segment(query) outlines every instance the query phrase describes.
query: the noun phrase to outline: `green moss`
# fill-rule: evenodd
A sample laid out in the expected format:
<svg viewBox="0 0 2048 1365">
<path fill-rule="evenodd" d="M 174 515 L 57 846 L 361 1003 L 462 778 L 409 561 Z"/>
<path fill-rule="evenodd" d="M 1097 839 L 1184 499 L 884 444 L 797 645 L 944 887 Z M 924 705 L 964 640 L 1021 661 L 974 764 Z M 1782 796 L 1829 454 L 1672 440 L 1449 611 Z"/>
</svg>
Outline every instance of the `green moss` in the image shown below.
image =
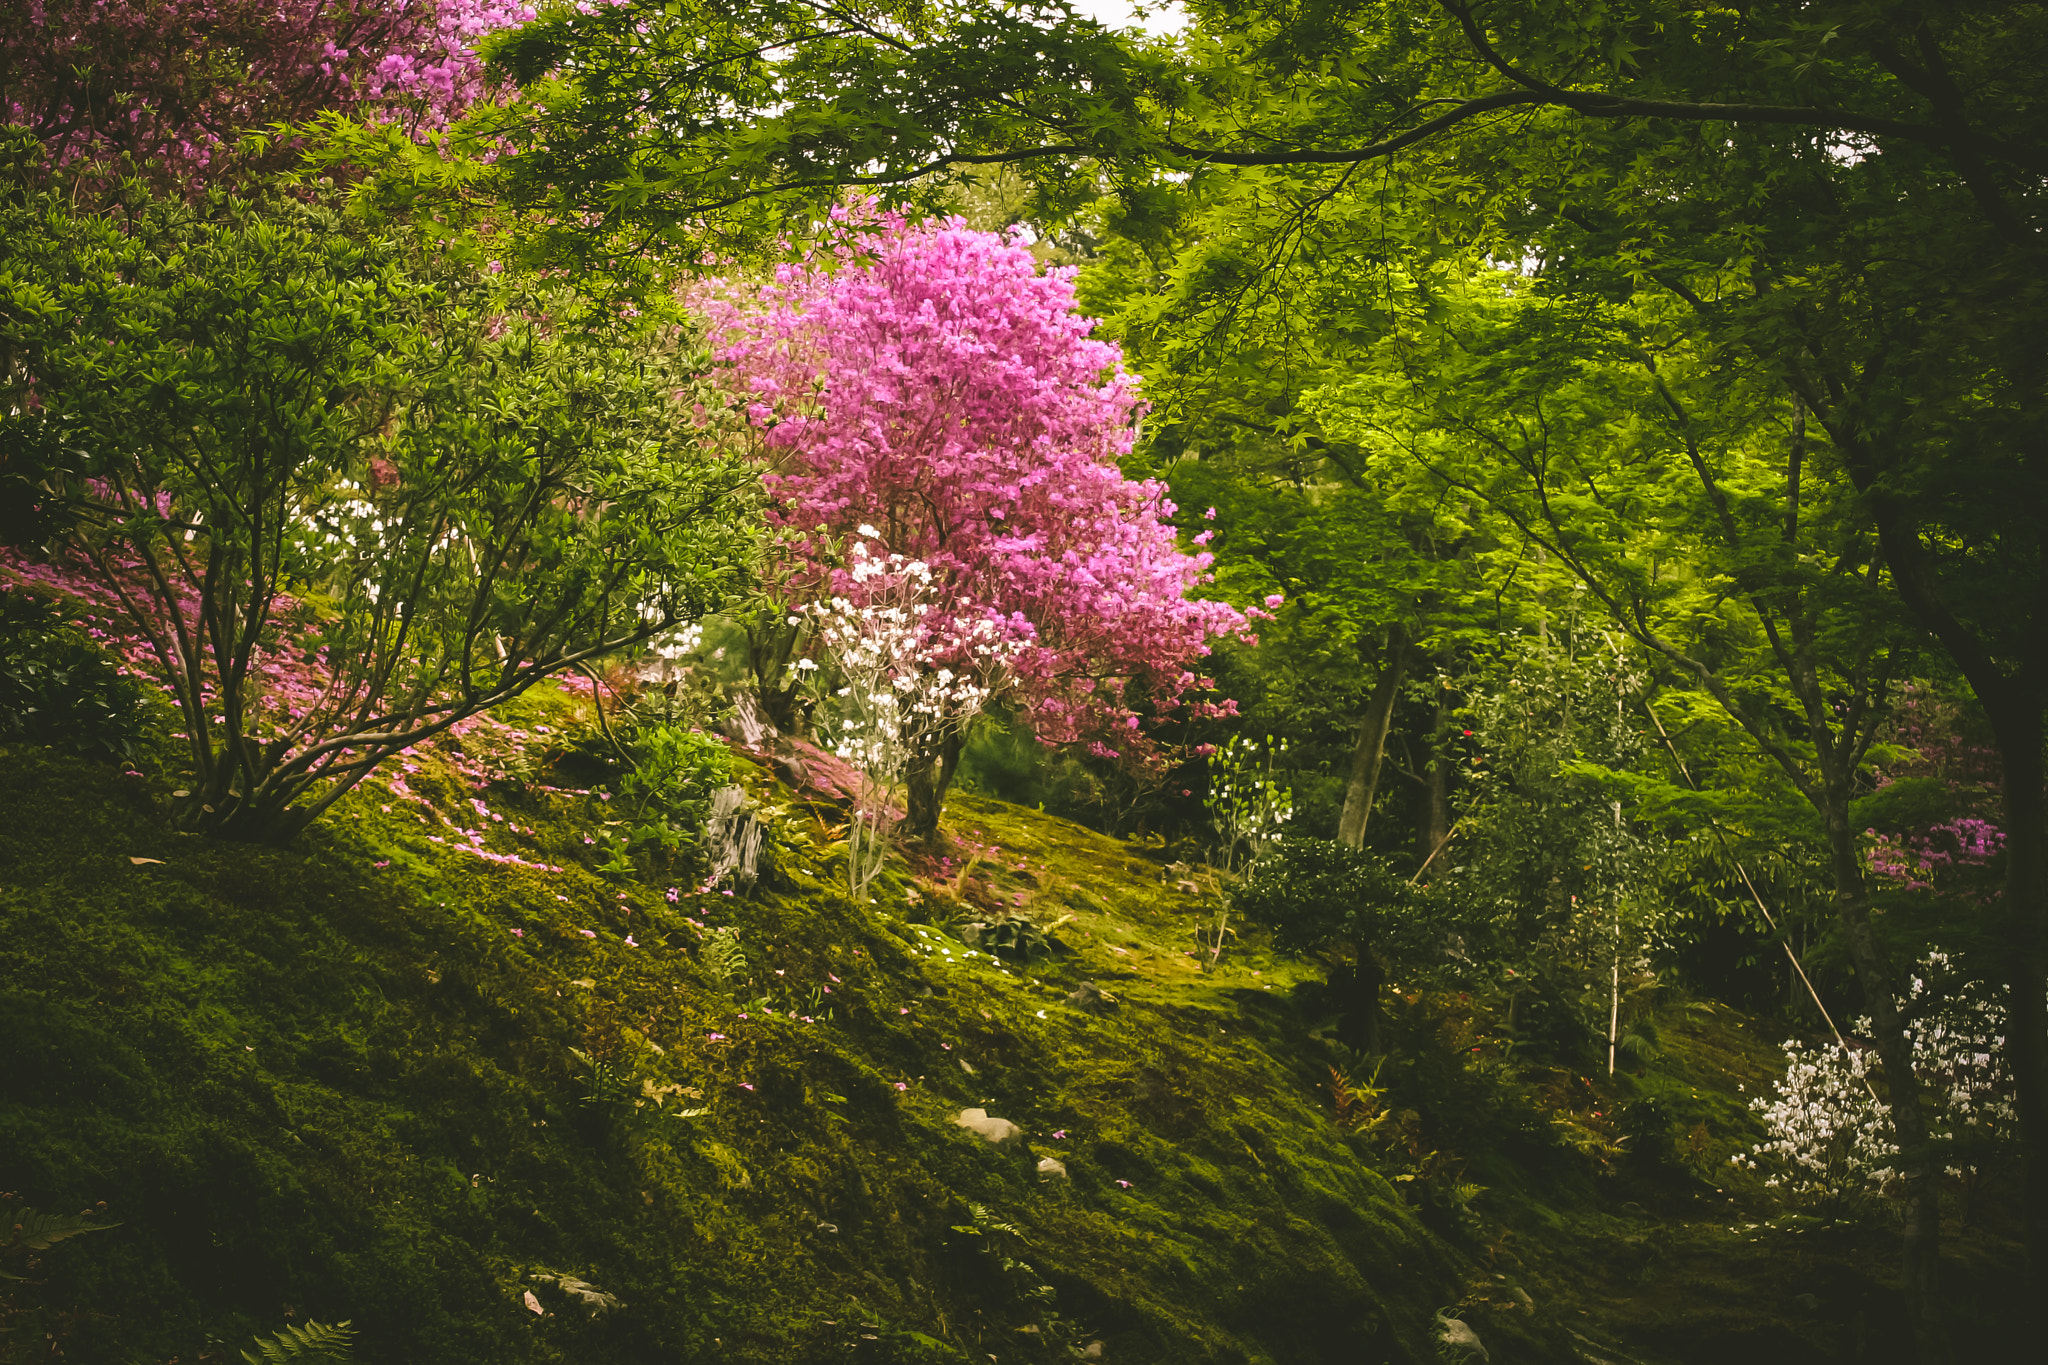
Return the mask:
<svg viewBox="0 0 2048 1365">
<path fill-rule="evenodd" d="M 53 1209 L 106 1200 L 123 1229 L 51 1253 L 46 1284 L 15 1294 L 13 1322 L 65 1330 L 74 1359 L 167 1359 L 306 1319 L 354 1321 L 364 1362 L 1055 1361 L 1098 1338 L 1112 1361 L 1285 1363 L 1430 1360 L 1437 1309 L 1464 1312 L 1500 1360 L 1573 1359 L 1572 1333 L 1659 1342 L 1737 1291 L 1740 1242 L 1719 1203 L 1672 1214 L 1694 1174 L 1608 1172 L 1556 1135 L 1633 1099 L 1656 1098 L 1675 1145 L 1704 1123 L 1712 1162 L 1754 1138 L 1745 1100 L 1771 1075 L 1770 1049 L 1723 1011 L 1671 1009 L 1658 1022 L 1665 1056 L 1648 1075 L 1619 1082 L 1524 1075 L 1459 1041 L 1487 1035 L 1469 1006 L 1420 998 L 1392 1021 L 1410 1040 L 1395 1066 L 1400 1138 L 1347 1136 L 1331 1122 L 1326 1073 L 1294 1000 L 1318 972 L 1246 931 L 1213 952 L 1220 901 L 1208 876 L 1081 827 L 974 795 L 953 800 L 951 863 L 894 867 L 873 905 L 848 902 L 824 831 L 796 805 L 769 881 L 750 895 L 698 894 L 687 876 L 621 881 L 588 869 L 606 803 L 553 777 L 535 727 L 574 728 L 575 701 L 538 690 L 504 721 L 372 781 L 288 851 L 175 835 L 158 815 L 169 784 L 15 748 L 0 772 L 0 1184 Z M 1021 905 L 1073 951 L 1003 964 L 912 922 Z M 952 1121 L 968 1105 L 1013 1119 L 1031 1151 L 996 1151 Z M 702 960 L 706 929 L 737 931 L 748 969 L 725 980 Z M 1117 997 L 1107 1014 L 1067 1003 L 1084 979 Z M 557 1279 L 593 1284 L 620 1305 L 591 1313 Z M 1499 1274 L 1539 1296 L 1534 1317 L 1508 1302 Z M 1642 1311 L 1616 1309 L 1615 1285 L 1651 1286 Z M 1039 1180 L 1037 1156 L 1065 1162 L 1068 1180 Z M 1460 1204 L 1438 1194 L 1461 1181 L 1486 1187 Z M 1698 1279 L 1693 1299 L 1668 1289 L 1666 1274 Z M 472 828 L 501 859 L 464 851 Z M 748 787 L 787 804 L 763 773 Z M 1763 1331 L 1770 1313 L 1723 1327 Z"/>
<path fill-rule="evenodd" d="M 1075 959 L 1011 969 L 921 940 L 887 905 L 851 906 L 823 867 L 792 854 L 775 889 L 728 899 L 597 877 L 578 861 L 603 803 L 511 783 L 475 785 L 493 735 L 399 773 L 411 803 L 381 775 L 290 851 L 216 844 L 170 832 L 153 785 L 27 749 L 11 753 L 0 785 L 5 1044 L 4 1181 L 53 1204 L 105 1198 L 126 1227 L 105 1246 L 52 1257 L 38 1304 L 90 1306 L 72 1349 L 160 1358 L 308 1318 L 355 1321 L 362 1360 L 1059 1359 L 1069 1345 L 1104 1338 L 1118 1359 L 1286 1361 L 1424 1356 L 1429 1308 L 1448 1279 L 1448 1257 L 1266 1052 L 1234 997 L 1272 982 L 1202 976 L 1188 955 L 1187 927 L 1214 907 L 1114 840 L 988 801 L 959 802 L 958 834 L 991 846 L 979 895 L 1063 894 Z M 1051 1184 L 951 1123 L 968 1104 L 1009 1116 L 1073 1173 Z M 698 961 L 699 924 L 736 927 L 751 965 L 746 979 L 720 983 Z M 1063 999 L 1083 976 L 1118 984 L 1121 1009 L 1098 1018 Z M 478 799 L 496 816 L 486 843 L 542 870 L 462 852 Z M 1002 1249 L 957 1232 L 978 1204 L 1018 1229 Z M 623 1304 L 591 1316 L 541 1276 L 574 1276 Z M 567 724 L 566 703 L 539 695 L 517 725 Z"/>
</svg>

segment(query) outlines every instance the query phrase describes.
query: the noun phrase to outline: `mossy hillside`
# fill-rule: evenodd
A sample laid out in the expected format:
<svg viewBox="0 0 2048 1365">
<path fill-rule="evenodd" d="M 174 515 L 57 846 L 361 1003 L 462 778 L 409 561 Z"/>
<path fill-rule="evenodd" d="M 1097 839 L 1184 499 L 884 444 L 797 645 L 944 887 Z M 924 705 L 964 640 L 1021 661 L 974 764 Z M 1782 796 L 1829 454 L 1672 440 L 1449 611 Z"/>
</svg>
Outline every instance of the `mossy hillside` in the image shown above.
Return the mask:
<svg viewBox="0 0 2048 1365">
<path fill-rule="evenodd" d="M 583 866 L 609 815 L 602 801 L 479 776 L 481 736 L 364 790 L 290 851 L 176 836 L 160 818 L 169 783 L 15 748 L 0 774 L 0 961 L 5 970 L 0 1182 L 51 1208 L 106 1200 L 123 1227 L 52 1253 L 33 1303 L 81 1311 L 64 1329 L 72 1358 L 164 1358 L 307 1319 L 355 1321 L 364 1361 L 1063 1359 L 1068 1346 L 1100 1338 L 1110 1360 L 1396 1360 L 1428 1357 L 1433 1312 L 1458 1294 L 1459 1260 L 1328 1121 L 1326 1102 L 1283 1055 L 1292 1024 L 1276 998 L 1303 970 L 1233 940 L 1222 974 L 1194 971 L 1194 932 L 1216 918 L 1198 879 L 1172 876 L 1116 841 L 984 799 L 957 803 L 955 836 L 987 851 L 959 888 L 974 899 L 1062 896 L 1074 960 L 1008 974 L 908 925 L 951 885 L 901 872 L 875 905 L 851 906 L 799 840 L 771 887 L 733 898 L 597 876 Z M 950 1122 L 968 1104 L 1014 1119 L 1072 1178 L 1046 1181 Z M 750 967 L 722 982 L 704 964 L 705 929 L 737 928 Z M 1063 1003 L 1083 975 L 1120 997 L 1106 1016 Z M 621 1301 L 593 1314 L 546 1276 L 574 1278 Z M 467 852 L 453 831 L 480 827 L 502 863 Z M 532 727 L 571 703 L 555 696 L 508 724 Z"/>
</svg>

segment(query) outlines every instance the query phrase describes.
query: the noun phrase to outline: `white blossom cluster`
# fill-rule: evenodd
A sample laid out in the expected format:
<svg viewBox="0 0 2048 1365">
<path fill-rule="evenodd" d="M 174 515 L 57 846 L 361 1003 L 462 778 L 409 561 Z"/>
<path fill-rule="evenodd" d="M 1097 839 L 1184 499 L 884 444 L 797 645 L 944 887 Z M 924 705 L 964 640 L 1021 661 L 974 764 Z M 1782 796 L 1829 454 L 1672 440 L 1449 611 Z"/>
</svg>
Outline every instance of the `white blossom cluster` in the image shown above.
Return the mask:
<svg viewBox="0 0 2048 1365">
<path fill-rule="evenodd" d="M 364 592 L 373 605 L 381 598 L 380 571 L 404 564 L 403 550 L 409 529 L 398 519 L 385 520 L 359 484 L 345 478 L 337 483 L 338 493 L 311 507 L 302 505 L 292 510 L 291 520 L 300 552 L 326 563 L 348 564 L 364 581 Z M 427 548 L 430 555 L 443 554 L 464 538 L 451 527 Z"/>
<path fill-rule="evenodd" d="M 1294 811 L 1291 787 L 1276 775 L 1275 764 L 1288 748 L 1287 741 L 1268 736 L 1262 753 L 1257 742 L 1233 734 L 1209 758 L 1209 789 L 1205 803 L 1220 839 L 1222 864 L 1230 869 L 1255 859 L 1281 840 Z"/>
<path fill-rule="evenodd" d="M 686 622 L 647 641 L 648 652 L 658 663 L 657 674 L 662 681 L 668 681 L 673 677 L 678 661 L 689 656 L 701 646 L 704 633 L 702 623 Z M 660 619 L 660 608 L 650 603 L 641 607 L 642 618 L 650 621 Z"/>
<path fill-rule="evenodd" d="M 915 756 L 932 753 L 944 736 L 971 721 L 998 687 L 1025 642 L 1011 637 L 996 619 L 957 611 L 971 606 L 964 597 L 952 608 L 939 600 L 940 587 L 926 563 L 883 551 L 872 527 L 862 525 L 852 551 L 853 596 L 836 595 L 808 606 L 819 642 L 841 684 L 831 696 L 838 723 L 831 744 L 838 756 L 863 772 L 868 781 L 855 807 L 850 836 L 850 882 L 857 897 L 880 868 L 884 847 L 884 826 L 895 792 Z M 821 666 L 805 657 L 791 667 L 815 677 Z"/>
<path fill-rule="evenodd" d="M 1790 1064 L 1772 1096 L 1753 1101 L 1770 1137 L 1734 1163 L 1773 1170 L 1766 1184 L 1800 1200 L 1838 1205 L 1882 1192 L 1896 1176 L 1897 1147 L 1882 1095 L 1882 1075 L 1867 1044 L 1855 1038 L 1846 1045 L 1809 1046 L 1793 1040 L 1784 1044 Z M 2004 1058 L 2004 1009 L 1984 983 L 1972 981 L 1950 991 L 1942 1002 L 1911 1018 L 1905 1030 L 1929 1116 L 1930 1135 L 1950 1153 L 1943 1170 L 1956 1179 L 1976 1176 L 1981 1152 L 2010 1141 L 2017 1128 L 2012 1077 Z M 1952 963 L 1946 954 L 1934 953 L 1924 959 L 1899 1007 L 1903 1012 L 1923 1007 L 1930 978 L 1947 973 Z M 1868 1035 L 1870 1020 L 1857 1020 L 1857 1031 Z"/>
</svg>

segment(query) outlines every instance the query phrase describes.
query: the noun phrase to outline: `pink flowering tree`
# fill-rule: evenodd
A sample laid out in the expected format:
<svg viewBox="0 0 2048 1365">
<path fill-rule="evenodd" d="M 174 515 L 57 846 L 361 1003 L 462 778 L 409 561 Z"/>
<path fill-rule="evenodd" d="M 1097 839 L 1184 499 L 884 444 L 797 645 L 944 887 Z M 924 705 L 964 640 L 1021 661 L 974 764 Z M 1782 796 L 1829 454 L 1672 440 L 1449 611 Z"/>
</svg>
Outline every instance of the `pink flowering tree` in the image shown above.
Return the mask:
<svg viewBox="0 0 2048 1365">
<path fill-rule="evenodd" d="M 0 7 L 0 120 L 29 127 L 60 163 L 131 156 L 144 167 L 176 179 L 205 179 L 227 162 L 240 135 L 328 111 L 394 122 L 415 135 L 439 128 L 488 93 L 476 42 L 486 34 L 531 20 L 535 10 L 523 0 L 20 0 Z"/>
<path fill-rule="evenodd" d="M 1187 695 L 1206 684 L 1190 666 L 1217 636 L 1246 627 L 1230 605 L 1190 597 L 1205 580 L 1209 557 L 1179 548 L 1163 484 L 1124 478 L 1117 461 L 1131 451 L 1143 405 L 1116 345 L 1091 338 L 1091 322 L 1075 311 L 1071 270 L 1044 270 L 1022 243 L 949 220 L 919 223 L 858 210 L 837 213 L 833 243 L 779 272 L 755 297 L 706 293 L 712 343 L 747 431 L 768 459 L 769 519 L 784 532 L 786 593 L 797 599 L 858 595 L 836 549 L 859 527 L 930 570 L 938 589 L 926 628 L 939 635 L 994 620 L 1022 644 L 1007 664 L 1000 700 L 1022 711 L 1045 744 L 1085 743 L 1098 755 L 1145 760 L 1154 750 L 1142 717 L 1214 708 Z M 955 728 L 935 750 L 916 753 L 907 776 L 907 835 L 930 839 L 961 747 Z"/>
</svg>

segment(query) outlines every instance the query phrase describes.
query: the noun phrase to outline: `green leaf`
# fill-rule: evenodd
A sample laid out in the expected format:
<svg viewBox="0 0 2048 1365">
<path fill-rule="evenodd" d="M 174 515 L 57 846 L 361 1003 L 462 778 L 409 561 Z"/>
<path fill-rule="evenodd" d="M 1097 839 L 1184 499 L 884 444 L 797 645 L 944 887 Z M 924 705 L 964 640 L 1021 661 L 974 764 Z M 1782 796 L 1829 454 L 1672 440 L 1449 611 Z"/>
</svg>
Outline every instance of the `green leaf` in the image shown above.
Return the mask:
<svg viewBox="0 0 2048 1365">
<path fill-rule="evenodd" d="M 120 1224 L 92 1222 L 88 1214 L 71 1215 L 43 1213 L 32 1208 L 23 1207 L 15 1226 L 16 1244 L 29 1250 L 44 1250 L 57 1243 L 76 1236 L 120 1226 Z"/>
<path fill-rule="evenodd" d="M 356 1334 L 348 1321 L 332 1325 L 310 1322 L 296 1327 L 288 1325 L 272 1338 L 256 1338 L 255 1344 L 261 1354 L 241 1353 L 243 1359 L 253 1365 L 273 1365 L 277 1362 L 320 1361 L 348 1361 L 347 1351 Z"/>
</svg>

